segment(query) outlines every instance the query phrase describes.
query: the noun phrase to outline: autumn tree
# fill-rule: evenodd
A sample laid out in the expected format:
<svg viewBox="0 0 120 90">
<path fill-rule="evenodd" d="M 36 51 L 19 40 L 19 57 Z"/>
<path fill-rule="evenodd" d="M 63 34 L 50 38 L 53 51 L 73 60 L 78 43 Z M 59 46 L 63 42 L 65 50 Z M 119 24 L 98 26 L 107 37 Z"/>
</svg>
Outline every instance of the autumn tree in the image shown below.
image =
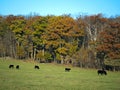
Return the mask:
<svg viewBox="0 0 120 90">
<path fill-rule="evenodd" d="M 33 35 L 32 39 L 34 48 L 33 47 L 34 51 L 34 59 L 35 57 L 37 58 L 41 58 L 43 59 L 41 60 L 44 60 L 44 58 L 41 57 L 44 57 L 45 51 L 45 39 L 43 38 L 45 35 L 47 31 L 46 27 L 47 29 L 47 26 L 48 22 L 47 24 L 48 20 L 47 17 L 45 17 L 37 16 L 37 18 L 36 16 L 32 25 L 33 32 L 32 35 Z M 36 57 L 36 53 L 37 54 L 43 54 L 40 56 L 41 55 L 37 55 L 37 57 Z M 41 52 L 42 50 L 42 53 Z"/>
<path fill-rule="evenodd" d="M 10 31 L 10 26 L 13 20 L 14 21 L 16 18 L 16 16 L 10 15 L 8 16 L 4 16 L 0 18 L 1 23 L 0 24 L 0 31 L 1 41 L 0 39 L 1 42 L 1 46 L 2 44 L 1 49 L 2 50 L 1 53 L 2 55 L 4 52 L 4 56 L 9 56 L 15 58 L 16 56 L 15 52 L 16 54 L 15 49 L 15 38 L 11 30 Z"/>
<path fill-rule="evenodd" d="M 10 28 L 14 34 L 15 35 L 16 43 L 16 47 L 17 51 L 16 49 L 17 55 L 17 57 L 20 59 L 25 58 L 24 44 L 26 42 L 25 35 L 25 30 L 24 29 L 26 22 L 24 18 L 25 17 L 19 16 L 18 16 L 16 20 L 15 20 L 11 23 Z"/>
<path fill-rule="evenodd" d="M 101 32 L 98 44 L 97 51 L 97 56 L 101 61 L 102 64 L 106 64 L 103 62 L 107 62 L 107 64 L 110 64 L 114 66 L 115 64 L 116 63 L 112 63 L 117 59 L 119 62 L 120 56 L 120 23 L 112 20 L 113 21 L 109 20 L 108 26 L 105 27 L 103 32 Z"/>
</svg>

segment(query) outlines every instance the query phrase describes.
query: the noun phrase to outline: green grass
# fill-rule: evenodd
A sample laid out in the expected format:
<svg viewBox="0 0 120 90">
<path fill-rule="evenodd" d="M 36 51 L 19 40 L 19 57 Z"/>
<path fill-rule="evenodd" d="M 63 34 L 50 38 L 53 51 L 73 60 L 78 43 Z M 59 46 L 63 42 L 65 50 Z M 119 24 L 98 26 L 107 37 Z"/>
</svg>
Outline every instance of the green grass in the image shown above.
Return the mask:
<svg viewBox="0 0 120 90">
<path fill-rule="evenodd" d="M 98 76 L 95 69 L 82 69 L 74 67 L 70 67 L 73 69 L 69 72 L 65 72 L 64 69 L 66 66 L 61 65 L 49 64 L 42 64 L 29 62 L 25 62 L 16 60 L 4 60 L 0 59 L 0 90 L 120 90 L 120 72 L 108 72 L 108 75 L 106 76 Z M 12 69 L 10 69 L 8 68 L 9 64 L 13 64 L 15 65 L 19 64 L 20 66 L 20 70 Z M 40 66 L 40 69 L 35 71 L 34 66 L 36 64 Z"/>
</svg>

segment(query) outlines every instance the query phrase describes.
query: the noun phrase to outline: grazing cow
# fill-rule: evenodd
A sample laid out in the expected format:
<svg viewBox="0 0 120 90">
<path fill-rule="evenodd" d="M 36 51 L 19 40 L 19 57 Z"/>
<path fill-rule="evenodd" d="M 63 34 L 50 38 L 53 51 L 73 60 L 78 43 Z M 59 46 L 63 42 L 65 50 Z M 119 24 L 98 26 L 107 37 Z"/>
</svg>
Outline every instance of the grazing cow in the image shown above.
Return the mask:
<svg viewBox="0 0 120 90">
<path fill-rule="evenodd" d="M 17 64 L 16 69 L 19 69 L 19 65 L 18 66 Z"/>
<path fill-rule="evenodd" d="M 72 68 L 64 68 L 66 69 L 64 70 L 69 72 L 71 69 Z"/>
<path fill-rule="evenodd" d="M 39 66 L 35 65 L 34 69 L 35 67 L 35 69 L 39 69 Z"/>
<path fill-rule="evenodd" d="M 14 68 L 14 65 L 9 65 L 9 68 Z"/>
<path fill-rule="evenodd" d="M 99 74 L 104 75 L 102 74 L 107 75 L 107 72 L 104 70 L 98 70 L 97 72 L 99 76 Z"/>
</svg>

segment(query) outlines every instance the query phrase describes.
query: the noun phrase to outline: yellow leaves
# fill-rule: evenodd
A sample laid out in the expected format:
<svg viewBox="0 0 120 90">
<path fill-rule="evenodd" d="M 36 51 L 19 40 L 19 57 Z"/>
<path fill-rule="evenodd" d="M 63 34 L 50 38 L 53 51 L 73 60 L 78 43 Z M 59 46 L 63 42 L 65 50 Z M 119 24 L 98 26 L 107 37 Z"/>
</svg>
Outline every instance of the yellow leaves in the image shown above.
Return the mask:
<svg viewBox="0 0 120 90">
<path fill-rule="evenodd" d="M 53 33 L 60 34 L 58 35 L 70 37 L 73 36 L 71 37 L 78 36 L 79 36 L 83 34 L 83 30 L 82 33 L 80 29 L 78 29 L 78 28 L 74 19 L 68 16 L 60 16 L 56 17 L 52 17 L 49 21 L 48 30 Z"/>
<path fill-rule="evenodd" d="M 43 52 L 41 51 L 39 51 L 36 56 L 38 58 L 43 59 L 44 57 Z"/>
<path fill-rule="evenodd" d="M 65 47 L 61 47 L 56 50 L 59 54 L 63 55 L 67 55 L 67 51 L 68 51 Z"/>
<path fill-rule="evenodd" d="M 46 41 L 45 46 L 46 44 L 46 49 L 48 49 L 52 47 L 53 48 L 58 48 L 59 44 L 59 42 L 55 41 Z"/>
<path fill-rule="evenodd" d="M 61 60 L 61 55 L 57 53 L 56 56 L 56 60 Z"/>
<path fill-rule="evenodd" d="M 25 52 L 24 47 L 20 46 L 17 46 L 17 56 L 20 57 L 24 57 L 25 56 Z"/>
<path fill-rule="evenodd" d="M 60 36 L 55 33 L 51 33 L 51 35 L 50 33 L 47 39 L 48 40 L 56 40 L 60 39 Z"/>
</svg>

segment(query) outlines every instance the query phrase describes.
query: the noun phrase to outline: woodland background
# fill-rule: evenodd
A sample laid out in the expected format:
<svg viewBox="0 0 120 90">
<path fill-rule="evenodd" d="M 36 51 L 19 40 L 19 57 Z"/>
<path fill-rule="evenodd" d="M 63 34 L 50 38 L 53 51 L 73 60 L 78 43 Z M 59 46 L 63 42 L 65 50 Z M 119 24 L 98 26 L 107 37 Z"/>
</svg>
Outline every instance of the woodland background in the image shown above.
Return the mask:
<svg viewBox="0 0 120 90">
<path fill-rule="evenodd" d="M 89 15 L 80 16 L 82 15 L 79 16 L 75 19 L 68 15 L 55 16 L 53 15 L 41 16 L 37 15 L 31 16 L 33 15 L 23 16 L 20 15 L 16 16 L 12 15 L 4 16 L 0 15 L 0 57 L 4 58 L 9 57 L 14 58 L 20 60 L 34 60 L 38 62 L 45 63 L 50 63 L 54 62 L 60 64 L 71 64 L 71 65 L 83 68 L 99 68 L 103 67 L 108 66 L 109 69 L 114 70 L 120 70 L 120 16 L 112 17 L 109 18 L 105 17 L 101 14 L 100 14 L 95 15 L 87 16 Z"/>
</svg>

